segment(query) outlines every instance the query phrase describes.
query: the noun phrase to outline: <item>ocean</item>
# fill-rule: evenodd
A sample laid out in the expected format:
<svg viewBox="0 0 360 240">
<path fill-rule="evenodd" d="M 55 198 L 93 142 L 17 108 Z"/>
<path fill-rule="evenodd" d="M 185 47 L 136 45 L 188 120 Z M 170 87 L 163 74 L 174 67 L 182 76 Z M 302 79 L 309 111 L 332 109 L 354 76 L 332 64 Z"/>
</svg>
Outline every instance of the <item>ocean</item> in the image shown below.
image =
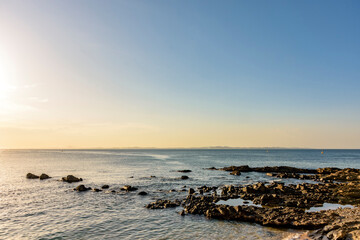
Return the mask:
<svg viewBox="0 0 360 240">
<path fill-rule="evenodd" d="M 360 168 L 360 150 L 326 150 L 321 155 L 321 150 L 285 149 L 204 149 L 164 149 L 108 150 L 101 149 L 97 150 L 0 150 L 0 239 L 283 239 L 299 230 L 269 228 L 254 224 L 231 221 L 209 220 L 202 216 L 192 215 L 180 216 L 181 207 L 161 210 L 146 209 L 145 205 L 157 199 L 182 199 L 188 192 L 170 191 L 199 187 L 204 185 L 213 186 L 249 184 L 261 181 L 265 182 L 280 181 L 287 183 L 296 183 L 302 181 L 293 179 L 275 179 L 262 173 L 244 173 L 240 176 L 230 176 L 228 172 L 207 170 L 203 168 L 237 165 L 247 165 L 251 167 L 272 166 L 288 166 L 304 168 L 334 167 L 345 168 Z M 124 185 L 130 185 L 139 188 L 138 191 L 113 193 L 107 191 L 99 192 L 76 192 L 71 190 L 79 184 L 100 188 L 105 184 L 110 185 L 110 190 L 118 190 Z M 46 173 L 53 178 L 46 180 L 33 180 L 24 178 L 28 172 L 36 174 Z M 83 178 L 81 183 L 67 183 L 58 180 L 70 174 Z M 176 170 L 190 169 L 191 173 L 181 173 Z M 145 191 L 149 194 L 145 196 L 137 195 L 139 191 Z M 190 176 L 187 180 L 180 180 L 181 175 Z"/>
</svg>

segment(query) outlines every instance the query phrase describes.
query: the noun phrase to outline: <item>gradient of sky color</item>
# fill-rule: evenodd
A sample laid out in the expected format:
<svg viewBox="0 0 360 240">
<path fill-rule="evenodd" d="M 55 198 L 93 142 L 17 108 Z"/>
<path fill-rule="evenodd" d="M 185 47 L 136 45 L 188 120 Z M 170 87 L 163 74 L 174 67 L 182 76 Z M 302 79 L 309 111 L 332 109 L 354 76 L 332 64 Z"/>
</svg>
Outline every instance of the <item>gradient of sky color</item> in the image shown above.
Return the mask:
<svg viewBox="0 0 360 240">
<path fill-rule="evenodd" d="M 192 147 L 215 146 L 252 147 L 360 148 L 360 1 L 208 1 L 188 0 L 182 1 L 154 0 L 102 1 L 36 0 L 32 1 L 0 0 L 0 148 L 17 148 L 170 147 Z"/>
</svg>

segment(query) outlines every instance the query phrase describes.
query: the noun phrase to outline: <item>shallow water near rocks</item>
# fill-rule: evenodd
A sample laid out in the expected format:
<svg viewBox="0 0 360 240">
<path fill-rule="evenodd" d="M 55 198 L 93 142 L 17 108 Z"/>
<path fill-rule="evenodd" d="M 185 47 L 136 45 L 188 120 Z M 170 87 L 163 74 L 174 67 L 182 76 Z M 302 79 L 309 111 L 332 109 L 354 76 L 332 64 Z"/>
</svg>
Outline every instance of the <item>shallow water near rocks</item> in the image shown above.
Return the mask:
<svg viewBox="0 0 360 240">
<path fill-rule="evenodd" d="M 319 207 L 312 207 L 309 209 L 305 211 L 308 212 L 313 212 L 325 210 L 335 210 L 339 208 L 354 208 L 354 206 L 350 205 L 345 205 L 329 203 L 324 203 L 323 206 Z"/>
<path fill-rule="evenodd" d="M 235 199 L 221 200 L 215 203 L 218 205 L 225 204 L 223 205 L 236 206 L 242 206 L 240 205 L 248 206 L 252 206 L 261 207 L 261 205 L 254 204 L 251 200 L 244 200 L 240 198 L 237 198 Z"/>
<path fill-rule="evenodd" d="M 223 171 L 203 170 L 209 167 L 221 167 L 233 165 L 248 165 L 252 167 L 288 165 L 294 167 L 308 168 L 329 167 L 349 167 L 360 168 L 360 150 L 328 150 L 322 155 L 319 150 L 267 150 L 262 149 L 218 150 L 102 150 L 8 150 L 0 152 L 0 239 L 204 239 L 281 239 L 297 231 L 264 227 L 259 225 L 231 221 L 209 220 L 201 216 L 181 216 L 177 213 L 178 209 L 152 210 L 143 207 L 156 199 L 180 199 L 186 196 L 186 192 L 177 191 L 169 192 L 173 189 L 180 190 L 186 185 L 186 189 L 199 187 L 204 185 L 213 186 L 251 184 L 261 181 L 267 183 L 278 179 L 259 173 L 244 173 L 240 176 L 235 176 Z M 123 185 L 130 185 L 138 188 L 138 191 L 117 193 L 99 192 L 76 192 L 72 190 L 80 183 L 66 183 L 57 180 L 69 174 L 83 178 L 85 187 L 100 187 L 105 184 L 111 185 L 108 191 L 114 190 L 119 191 Z M 29 172 L 36 174 L 46 173 L 53 178 L 45 180 L 26 179 L 25 175 Z M 281 179 L 284 184 L 302 182 L 295 179 Z M 192 169 L 190 173 L 175 172 L 182 169 Z M 141 191 L 149 192 L 147 196 L 136 195 Z M 190 176 L 187 180 L 180 180 L 181 175 Z"/>
</svg>

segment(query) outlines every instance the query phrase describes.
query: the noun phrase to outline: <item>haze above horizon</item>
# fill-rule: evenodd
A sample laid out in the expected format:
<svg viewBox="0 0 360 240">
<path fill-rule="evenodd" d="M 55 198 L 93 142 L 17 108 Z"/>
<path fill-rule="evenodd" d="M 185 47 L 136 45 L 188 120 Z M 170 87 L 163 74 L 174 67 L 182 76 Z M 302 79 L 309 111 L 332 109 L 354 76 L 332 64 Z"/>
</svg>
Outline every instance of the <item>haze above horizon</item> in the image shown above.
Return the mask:
<svg viewBox="0 0 360 240">
<path fill-rule="evenodd" d="M 0 1 L 0 149 L 5 148 L 125 148 L 130 146 L 164 148 L 200 148 L 204 146 L 224 146 L 246 148 L 269 148 L 279 146 L 283 148 L 360 149 L 360 1 L 264 1 L 168 1 L 164 0 L 106 1 L 76 1 L 64 0 Z"/>
</svg>

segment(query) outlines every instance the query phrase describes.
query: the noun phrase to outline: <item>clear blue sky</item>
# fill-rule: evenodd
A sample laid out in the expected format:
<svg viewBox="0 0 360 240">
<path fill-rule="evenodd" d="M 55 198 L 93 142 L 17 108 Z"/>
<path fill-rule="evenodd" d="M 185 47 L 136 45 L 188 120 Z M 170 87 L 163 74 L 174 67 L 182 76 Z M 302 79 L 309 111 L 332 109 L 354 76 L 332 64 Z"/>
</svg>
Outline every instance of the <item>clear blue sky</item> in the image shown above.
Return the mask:
<svg viewBox="0 0 360 240">
<path fill-rule="evenodd" d="M 128 136 L 129 142 L 104 134 L 101 139 L 112 139 L 106 146 L 159 146 L 163 147 L 220 145 L 241 146 L 338 147 L 360 148 L 360 1 L 138 1 L 0 1 L 0 25 L 2 32 L 1 49 L 5 49 L 6 55 L 3 59 L 11 58 L 16 66 L 16 77 L 11 77 L 19 85 L 34 84 L 35 97 L 45 101 L 40 107 L 13 96 L 12 102 L 36 108 L 36 113 L 29 113 L 29 119 L 19 119 L 15 113 L 7 113 L 9 121 L 2 123 L 9 135 L 21 135 L 21 121 L 28 120 L 28 129 L 34 129 L 48 118 L 49 125 L 45 131 L 65 122 L 70 132 L 84 123 L 119 128 L 118 135 Z M 102 146 L 101 142 L 86 142 L 92 136 L 86 136 L 70 146 Z M 12 143 L 0 142 L 5 146 L 33 146 L 14 137 Z M 71 136 L 63 133 L 46 132 L 49 136 L 63 138 Z M 105 127 L 98 127 L 98 133 L 106 131 Z M 193 134 L 205 136 L 194 139 Z M 37 69 L 24 72 L 18 69 Z M 58 145 L 67 146 L 65 140 Z M 48 141 L 44 138 L 38 145 Z M 9 125 L 16 131 L 9 131 Z M 135 141 L 141 137 L 144 141 Z"/>
</svg>

